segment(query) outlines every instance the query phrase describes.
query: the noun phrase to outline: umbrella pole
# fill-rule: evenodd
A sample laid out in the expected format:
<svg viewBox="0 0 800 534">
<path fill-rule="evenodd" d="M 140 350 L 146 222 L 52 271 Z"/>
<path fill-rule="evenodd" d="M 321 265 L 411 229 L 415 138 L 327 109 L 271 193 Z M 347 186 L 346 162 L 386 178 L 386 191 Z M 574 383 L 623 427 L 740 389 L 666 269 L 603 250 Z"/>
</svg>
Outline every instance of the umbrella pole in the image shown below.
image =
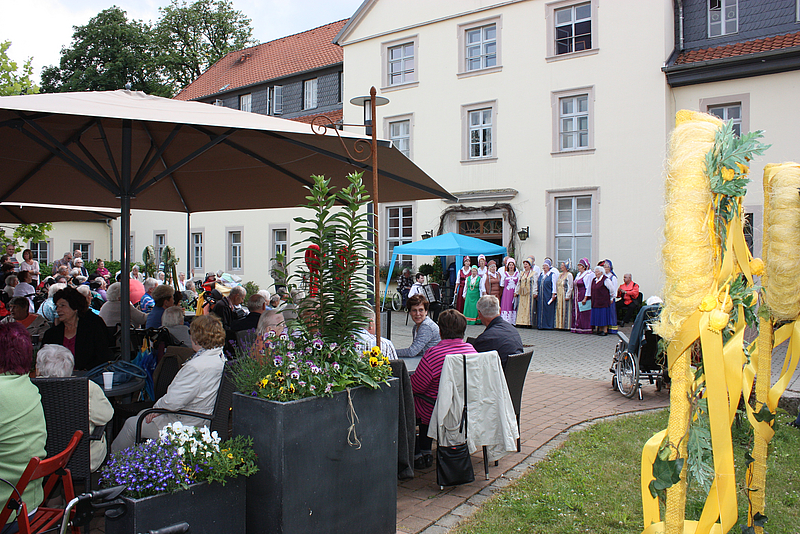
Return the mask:
<svg viewBox="0 0 800 534">
<path fill-rule="evenodd" d="M 121 349 L 121 360 L 130 361 L 131 348 L 130 327 L 130 233 L 131 169 L 132 131 L 132 120 L 123 120 L 122 139 L 121 178 L 121 221 L 120 225 L 121 231 L 121 273 L 120 277 L 121 289 L 121 337 L 120 341 Z"/>
</svg>

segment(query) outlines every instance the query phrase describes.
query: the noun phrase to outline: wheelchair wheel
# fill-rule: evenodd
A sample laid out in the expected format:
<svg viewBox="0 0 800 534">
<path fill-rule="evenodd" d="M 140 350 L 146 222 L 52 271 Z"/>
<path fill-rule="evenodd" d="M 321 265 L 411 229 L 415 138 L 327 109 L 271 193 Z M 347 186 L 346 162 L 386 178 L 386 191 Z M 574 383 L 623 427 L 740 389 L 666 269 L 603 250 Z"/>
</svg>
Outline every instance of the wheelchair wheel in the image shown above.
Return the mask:
<svg viewBox="0 0 800 534">
<path fill-rule="evenodd" d="M 634 396 L 639 388 L 639 368 L 635 357 L 626 351 L 622 353 L 616 367 L 616 380 L 618 389 L 623 396 L 630 398 Z"/>
<path fill-rule="evenodd" d="M 393 311 L 400 311 L 402 308 L 402 298 L 400 294 L 401 293 L 395 292 L 392 297 L 391 303 Z"/>
</svg>

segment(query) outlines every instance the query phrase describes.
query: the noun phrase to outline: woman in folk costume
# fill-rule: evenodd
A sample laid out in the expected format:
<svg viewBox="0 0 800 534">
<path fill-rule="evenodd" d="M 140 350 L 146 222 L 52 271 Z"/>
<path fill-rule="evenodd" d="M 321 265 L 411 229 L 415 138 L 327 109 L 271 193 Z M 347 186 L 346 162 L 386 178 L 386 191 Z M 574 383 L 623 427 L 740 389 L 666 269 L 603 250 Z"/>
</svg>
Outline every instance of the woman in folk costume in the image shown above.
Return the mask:
<svg viewBox="0 0 800 534">
<path fill-rule="evenodd" d="M 481 278 L 478 274 L 478 266 L 472 266 L 470 276 L 466 278 L 464 293 L 465 302 L 464 309 L 464 314 L 467 320 L 467 324 L 479 324 L 477 313 L 477 303 L 481 295 Z"/>
<path fill-rule="evenodd" d="M 484 254 L 480 254 L 478 257 L 478 276 L 482 278 L 485 276 L 488 271 L 487 265 L 486 258 Z"/>
<path fill-rule="evenodd" d="M 523 260 L 523 269 L 520 274 L 519 283 L 517 288 L 518 302 L 516 325 L 529 327 L 533 326 L 534 309 L 533 307 L 534 299 L 538 293 L 538 285 L 535 273 L 532 269 L 534 262 L 532 256 Z"/>
<path fill-rule="evenodd" d="M 560 272 L 557 282 L 557 300 L 555 328 L 561 330 L 570 330 L 572 315 L 572 309 L 571 302 L 573 291 L 573 276 L 569 270 L 569 260 L 566 262 L 560 262 L 559 266 Z"/>
<path fill-rule="evenodd" d="M 538 328 L 541 330 L 550 330 L 555 328 L 555 320 L 557 293 L 557 273 L 552 268 L 552 259 L 546 258 L 543 263 L 542 268 L 542 273 L 539 277 L 538 282 Z"/>
<path fill-rule="evenodd" d="M 616 304 L 615 304 L 617 292 L 619 285 L 619 281 L 613 269 L 613 265 L 610 259 L 606 259 L 600 264 L 604 269 L 605 276 L 613 283 L 613 289 L 611 292 L 611 307 L 612 321 L 608 329 L 608 333 L 616 333 L 618 329 L 617 324 Z"/>
<path fill-rule="evenodd" d="M 505 272 L 501 279 L 502 294 L 500 302 L 501 306 L 501 317 L 512 325 L 515 324 L 517 312 L 514 306 L 514 297 L 519 279 L 519 273 L 516 269 L 516 265 L 514 259 L 509 257 L 506 261 L 505 266 Z"/>
<path fill-rule="evenodd" d="M 487 274 L 481 278 L 481 295 L 492 295 L 498 298 L 498 302 L 502 299 L 501 275 L 497 270 L 497 266 L 495 260 L 489 260 L 487 268 Z"/>
<path fill-rule="evenodd" d="M 463 313 L 464 309 L 464 293 L 466 278 L 470 276 L 471 272 L 470 266 L 471 264 L 471 259 L 466 255 L 463 259 L 463 267 L 458 271 L 457 278 L 457 283 L 455 297 L 455 306 L 458 311 Z"/>
<path fill-rule="evenodd" d="M 594 276 L 588 286 L 586 294 L 583 300 L 591 299 L 592 310 L 591 313 L 591 325 L 596 328 L 596 334 L 603 336 L 607 335 L 608 327 L 612 326 L 612 318 L 611 311 L 614 307 L 611 298 L 614 288 L 612 281 L 605 274 L 603 266 L 596 266 L 594 272 Z"/>
<path fill-rule="evenodd" d="M 587 307 L 586 311 L 581 311 L 579 307 L 584 299 L 587 289 L 591 284 L 593 277 L 593 273 L 590 268 L 590 264 L 588 258 L 582 258 L 578 264 L 578 274 L 575 276 L 573 294 L 574 294 L 572 310 L 573 315 L 572 320 L 571 333 L 588 334 L 592 333 L 591 322 L 591 307 Z"/>
</svg>

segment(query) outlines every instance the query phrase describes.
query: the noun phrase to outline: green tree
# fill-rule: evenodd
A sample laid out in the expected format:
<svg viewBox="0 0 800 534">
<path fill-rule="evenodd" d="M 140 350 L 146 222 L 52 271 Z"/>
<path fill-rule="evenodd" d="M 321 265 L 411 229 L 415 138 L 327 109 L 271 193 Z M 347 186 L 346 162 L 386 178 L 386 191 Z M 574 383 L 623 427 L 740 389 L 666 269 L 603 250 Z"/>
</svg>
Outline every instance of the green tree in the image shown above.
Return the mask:
<svg viewBox="0 0 800 534">
<path fill-rule="evenodd" d="M 163 75 L 173 89 L 177 90 L 189 84 L 202 74 L 205 70 L 229 52 L 241 49 L 256 43 L 252 36 L 251 20 L 241 12 L 233 9 L 232 3 L 227 0 L 197 0 L 188 4 L 186 0 L 172 0 L 171 5 L 159 9 L 161 14 L 153 29 L 154 45 L 158 52 L 156 59 Z"/>
<path fill-rule="evenodd" d="M 83 26 L 74 26 L 71 47 L 62 47 L 60 65 L 45 67 L 42 72 L 42 92 L 53 92 L 111 90 L 122 89 L 130 82 L 132 89 L 162 96 L 171 96 L 171 91 L 162 81 L 154 61 L 153 38 L 149 23 L 128 19 L 125 11 L 115 6 L 102 11 Z"/>
<path fill-rule="evenodd" d="M 7 236 L 4 228 L 0 228 L 0 243 L 4 244 L 9 243 L 15 245 L 17 252 L 31 242 L 43 241 L 47 239 L 47 232 L 52 231 L 52 223 L 35 223 L 33 224 L 21 224 L 15 227 L 11 237 Z"/>
<path fill-rule="evenodd" d="M 7 96 L 14 95 L 38 93 L 40 89 L 34 83 L 31 78 L 33 71 L 31 64 L 33 58 L 28 58 L 25 62 L 20 73 L 17 72 L 18 66 L 16 62 L 11 60 L 7 55 L 7 51 L 11 45 L 11 41 L 0 42 L 0 96 Z"/>
</svg>

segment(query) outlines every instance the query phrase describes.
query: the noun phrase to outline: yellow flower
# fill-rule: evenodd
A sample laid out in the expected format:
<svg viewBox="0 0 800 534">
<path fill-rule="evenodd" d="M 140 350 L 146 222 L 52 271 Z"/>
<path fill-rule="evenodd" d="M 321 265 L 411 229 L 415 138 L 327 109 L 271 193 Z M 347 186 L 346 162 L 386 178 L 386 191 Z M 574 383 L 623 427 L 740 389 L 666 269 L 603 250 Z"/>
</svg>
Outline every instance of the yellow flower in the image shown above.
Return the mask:
<svg viewBox="0 0 800 534">
<path fill-rule="evenodd" d="M 292 394 L 293 393 L 295 392 L 295 388 L 294 384 L 290 384 L 289 386 L 289 390 Z"/>
<path fill-rule="evenodd" d="M 762 276 L 764 272 L 764 268 L 765 268 L 763 260 L 760 258 L 754 258 L 750 260 L 749 265 L 752 275 L 757 276 Z"/>
<path fill-rule="evenodd" d="M 745 175 L 749 172 L 749 167 L 741 164 L 740 163 L 736 163 L 737 166 L 739 170 L 739 173 Z"/>
<path fill-rule="evenodd" d="M 722 167 L 721 174 L 724 181 L 729 181 L 733 179 L 735 175 L 735 171 L 732 169 L 726 167 Z"/>
<path fill-rule="evenodd" d="M 228 453 L 227 456 L 229 459 L 233 459 L 233 457 L 232 453 Z"/>
<path fill-rule="evenodd" d="M 378 366 L 377 365 L 378 359 L 375 357 L 373 356 L 369 358 L 369 362 L 372 367 Z"/>
<path fill-rule="evenodd" d="M 709 311 L 714 310 L 717 306 L 717 297 L 713 295 L 707 294 L 709 295 L 704 296 L 699 307 L 701 311 Z"/>
<path fill-rule="evenodd" d="M 728 313 L 721 310 L 712 310 L 709 316 L 709 329 L 715 332 L 719 332 L 727 326 L 730 318 Z"/>
<path fill-rule="evenodd" d="M 267 378 L 263 378 L 259 383 L 259 387 L 262 388 L 264 388 L 268 386 L 269 384 L 269 382 Z"/>
</svg>

